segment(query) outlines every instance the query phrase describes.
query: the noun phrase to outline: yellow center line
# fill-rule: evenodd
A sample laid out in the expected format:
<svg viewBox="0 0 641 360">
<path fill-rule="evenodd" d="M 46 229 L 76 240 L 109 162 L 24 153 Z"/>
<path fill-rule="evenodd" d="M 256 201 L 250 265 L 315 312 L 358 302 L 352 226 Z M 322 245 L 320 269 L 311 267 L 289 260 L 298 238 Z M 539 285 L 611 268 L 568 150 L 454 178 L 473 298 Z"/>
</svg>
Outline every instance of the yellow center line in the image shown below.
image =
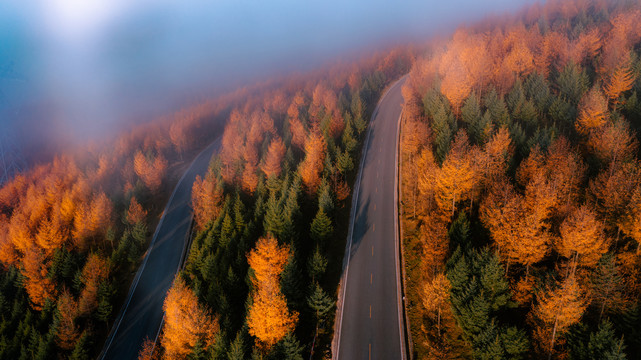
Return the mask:
<svg viewBox="0 0 641 360">
<path fill-rule="evenodd" d="M 374 246 L 372 246 L 372 257 L 374 254 Z"/>
<path fill-rule="evenodd" d="M 368 356 L 369 360 L 371 360 L 371 343 L 369 343 L 368 352 Z"/>
<path fill-rule="evenodd" d="M 376 194 L 378 192 L 378 188 L 376 186 L 375 190 Z"/>
<path fill-rule="evenodd" d="M 374 210 L 376 210 L 376 204 L 374 204 Z"/>
<path fill-rule="evenodd" d="M 370 284 L 373 284 L 373 273 L 371 273 L 370 276 Z"/>
</svg>

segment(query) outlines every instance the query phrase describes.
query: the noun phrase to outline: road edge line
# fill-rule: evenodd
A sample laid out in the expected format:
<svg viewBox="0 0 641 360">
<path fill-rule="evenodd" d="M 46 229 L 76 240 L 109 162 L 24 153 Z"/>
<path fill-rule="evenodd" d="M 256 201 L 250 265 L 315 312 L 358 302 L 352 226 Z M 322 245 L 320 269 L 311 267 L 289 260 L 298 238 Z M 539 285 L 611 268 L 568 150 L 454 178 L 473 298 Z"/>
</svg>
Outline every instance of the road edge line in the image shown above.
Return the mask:
<svg viewBox="0 0 641 360">
<path fill-rule="evenodd" d="M 347 281 L 347 277 L 349 269 L 349 264 L 351 257 L 351 250 L 354 224 L 356 212 L 356 206 L 358 202 L 359 193 L 364 163 L 367 156 L 367 149 L 370 140 L 372 129 L 372 124 L 378 113 L 380 105 L 391 89 L 395 87 L 406 75 L 392 83 L 378 100 L 377 104 L 368 124 L 367 135 L 362 151 L 357 178 L 355 182 L 350 213 L 350 221 L 348 231 L 348 240 L 345 251 L 347 258 L 344 254 L 343 263 L 343 273 L 339 282 L 339 292 L 337 302 L 341 306 L 337 306 L 337 310 L 335 318 L 334 333 L 331 347 L 333 360 L 338 360 L 340 345 L 340 337 L 342 328 L 343 314 Z"/>
<path fill-rule="evenodd" d="M 178 188 L 186 176 L 188 171 L 191 167 L 201 155 L 222 138 L 220 135 L 209 145 L 199 153 L 192 161 L 175 186 L 169 199 L 162 213 L 161 219 L 155 229 L 152 241 L 147 249 L 143 262 L 136 274 L 136 276 L 127 296 L 127 301 L 125 305 L 121 310 L 117 318 L 118 322 L 114 329 L 113 327 L 98 357 L 99 359 L 103 360 L 113 341 L 114 336 L 117 332 L 127 310 L 134 293 L 151 252 L 152 251 L 156 241 L 158 232 L 162 225 L 167 211 L 175 195 Z"/>
</svg>

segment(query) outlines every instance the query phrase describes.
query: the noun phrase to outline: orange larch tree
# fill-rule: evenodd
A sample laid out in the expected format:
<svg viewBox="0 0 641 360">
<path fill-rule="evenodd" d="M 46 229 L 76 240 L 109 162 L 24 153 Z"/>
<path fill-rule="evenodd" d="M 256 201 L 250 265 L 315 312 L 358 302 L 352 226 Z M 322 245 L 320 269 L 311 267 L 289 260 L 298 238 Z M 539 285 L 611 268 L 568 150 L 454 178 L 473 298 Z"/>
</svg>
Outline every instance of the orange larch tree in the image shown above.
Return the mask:
<svg viewBox="0 0 641 360">
<path fill-rule="evenodd" d="M 588 149 L 602 161 L 608 163 L 619 161 L 627 161 L 632 159 L 638 148 L 638 142 L 634 133 L 630 131 L 628 122 L 620 118 L 610 122 L 591 133 L 588 139 L 587 144 Z"/>
<path fill-rule="evenodd" d="M 289 248 L 285 246 L 279 246 L 277 241 L 273 236 L 259 239 L 254 250 L 249 253 L 247 257 L 248 263 L 253 271 L 253 282 L 254 290 L 252 294 L 252 302 L 247 315 L 247 321 L 249 328 L 249 333 L 257 338 L 263 348 L 269 349 L 286 335 L 293 330 L 298 319 L 298 313 L 288 310 L 286 300 L 280 289 L 280 276 L 289 257 Z"/>
<path fill-rule="evenodd" d="M 524 197 L 516 193 L 511 184 L 504 180 L 495 182 L 482 202 L 479 210 L 481 220 L 490 231 L 492 238 L 496 243 L 500 255 L 508 260 L 508 264 L 513 261 L 526 266 L 526 278 L 528 274 L 530 266 L 540 261 L 547 255 L 550 242 L 550 235 L 543 220 L 534 210 L 528 207 Z"/>
<path fill-rule="evenodd" d="M 302 181 L 306 188 L 308 194 L 312 194 L 316 192 L 321 181 L 320 175 L 323 168 L 323 163 L 325 159 L 325 142 L 321 134 L 317 133 L 310 133 L 310 134 L 305 144 L 305 160 L 300 164 L 299 169 Z"/>
<path fill-rule="evenodd" d="M 199 304 L 198 299 L 194 292 L 187 286 L 179 275 L 175 280 L 166 297 L 163 306 L 165 317 L 161 342 L 165 351 L 165 359 L 186 359 L 196 344 L 201 341 L 205 347 L 212 345 L 219 330 L 218 320 L 209 313 L 203 306 Z"/>
<path fill-rule="evenodd" d="M 77 339 L 80 335 L 79 328 L 75 323 L 77 316 L 77 304 L 70 293 L 66 289 L 58 300 L 57 309 L 58 313 L 59 325 L 57 335 L 57 342 L 60 347 L 68 350 L 73 349 Z"/>
<path fill-rule="evenodd" d="M 134 196 L 132 196 L 129 207 L 127 211 L 126 220 L 131 225 L 145 221 L 147 214 L 147 212 L 137 200 Z"/>
<path fill-rule="evenodd" d="M 263 162 L 261 168 L 267 178 L 273 177 L 278 177 L 280 174 L 284 155 L 286 150 L 283 141 L 278 137 L 274 137 L 271 141 Z"/>
<path fill-rule="evenodd" d="M 538 301 L 532 311 L 535 319 L 541 324 L 535 330 L 535 337 L 542 341 L 541 348 L 548 352 L 548 360 L 552 355 L 557 335 L 566 331 L 570 326 L 579 322 L 587 306 L 585 296 L 574 276 L 570 275 L 554 289 L 550 289 L 537 297 Z"/>
<path fill-rule="evenodd" d="M 611 163 L 608 168 L 600 172 L 595 178 L 590 181 L 589 188 L 592 198 L 596 204 L 596 208 L 604 222 L 607 228 L 611 228 L 620 221 L 628 206 L 631 197 L 641 184 L 641 166 L 636 162 L 629 162 L 627 163 Z"/>
<path fill-rule="evenodd" d="M 24 277 L 24 285 L 28 295 L 32 303 L 32 307 L 37 310 L 41 310 L 47 299 L 53 299 L 56 293 L 55 287 L 48 275 L 48 268 L 46 263 L 44 254 L 37 248 L 27 250 L 22 260 L 22 274 Z"/>
<path fill-rule="evenodd" d="M 573 260 L 575 268 L 577 264 L 588 267 L 594 267 L 602 256 L 608 249 L 608 243 L 603 226 L 594 212 L 588 206 L 584 205 L 574 211 L 564 220 L 559 229 L 561 236 L 556 243 L 556 248 L 560 255 Z"/>
<path fill-rule="evenodd" d="M 608 109 L 607 100 L 598 87 L 593 87 L 589 92 L 584 95 L 579 104 L 579 114 L 575 124 L 577 131 L 581 134 L 586 135 L 595 129 L 602 127 L 606 122 L 606 118 L 608 114 Z"/>
<path fill-rule="evenodd" d="M 141 151 L 137 151 L 134 157 L 134 167 L 136 174 L 140 177 L 143 182 L 152 192 L 156 192 L 160 187 L 166 172 L 168 161 L 160 154 L 158 154 L 151 159 L 148 159 Z"/>
<path fill-rule="evenodd" d="M 255 164 L 247 162 L 245 165 L 241 180 L 242 189 L 251 195 L 255 191 L 259 181 L 259 177 L 257 173 L 257 168 Z"/>
<path fill-rule="evenodd" d="M 440 337 L 441 319 L 441 314 L 442 310 L 445 306 L 449 306 L 449 298 L 450 284 L 448 278 L 443 274 L 438 274 L 430 281 L 423 286 L 422 297 L 422 302 L 425 309 L 432 318 L 434 313 L 436 314 L 437 322 L 437 329 Z"/>
<path fill-rule="evenodd" d="M 84 284 L 84 288 L 81 293 L 78 302 L 78 311 L 79 315 L 89 315 L 98 307 L 98 291 L 100 283 L 104 281 L 109 277 L 109 261 L 96 254 L 90 254 L 81 274 L 81 279 Z"/>
<path fill-rule="evenodd" d="M 619 96 L 624 92 L 631 89 L 634 83 L 636 76 L 632 70 L 629 58 L 618 65 L 607 78 L 604 84 L 604 91 L 610 101 L 615 107 L 619 102 Z"/>
<path fill-rule="evenodd" d="M 55 250 L 61 247 L 66 240 L 59 228 L 50 220 L 44 220 L 39 227 L 38 231 L 35 236 L 36 243 L 40 248 L 44 250 L 47 255 L 48 256 L 52 255 Z"/>
<path fill-rule="evenodd" d="M 196 227 L 202 231 L 208 222 L 213 220 L 217 216 L 221 209 L 221 205 L 223 198 L 223 189 L 221 181 L 216 176 L 213 171 L 209 170 L 204 179 L 197 175 L 192 188 L 192 206 Z"/>
<path fill-rule="evenodd" d="M 479 180 L 479 175 L 475 170 L 472 160 L 471 151 L 466 133 L 462 131 L 458 133 L 453 145 L 436 177 L 435 186 L 435 195 L 436 203 L 443 213 L 444 216 L 452 218 L 457 208 L 457 203 L 473 198 L 473 192 L 478 184 Z"/>
<path fill-rule="evenodd" d="M 449 101 L 453 109 L 455 114 L 459 114 L 462 103 L 468 96 L 472 89 L 467 72 L 463 65 L 457 58 L 455 61 L 448 66 L 444 74 L 441 84 L 441 91 Z"/>
<path fill-rule="evenodd" d="M 482 152 L 474 159 L 477 164 L 478 171 L 482 176 L 482 180 L 485 186 L 494 182 L 495 179 L 499 179 L 506 171 L 514 150 L 508 129 L 505 127 L 501 127 L 485 145 Z"/>
</svg>

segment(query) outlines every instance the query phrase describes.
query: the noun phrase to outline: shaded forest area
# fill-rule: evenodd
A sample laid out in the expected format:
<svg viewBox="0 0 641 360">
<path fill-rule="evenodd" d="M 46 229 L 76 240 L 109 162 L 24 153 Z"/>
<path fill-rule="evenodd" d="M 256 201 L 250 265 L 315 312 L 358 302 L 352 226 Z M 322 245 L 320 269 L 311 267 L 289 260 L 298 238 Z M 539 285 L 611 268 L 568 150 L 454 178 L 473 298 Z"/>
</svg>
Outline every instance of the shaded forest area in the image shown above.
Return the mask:
<svg viewBox="0 0 641 360">
<path fill-rule="evenodd" d="M 405 102 L 402 130 L 402 209 L 409 309 L 414 354 L 421 358 L 437 359 L 460 358 L 499 359 L 557 358 L 562 359 L 634 359 L 641 351 L 641 169 L 638 134 L 641 127 L 641 4 L 637 1 L 575 1 L 552 1 L 533 6 L 510 18 L 492 19 L 475 26 L 458 29 L 450 40 L 433 44 L 428 55 L 416 61 L 404 90 Z"/>
<path fill-rule="evenodd" d="M 168 296 L 165 305 L 166 320 L 161 339 L 162 357 L 170 359 L 278 359 L 329 358 L 338 285 L 345 246 L 351 191 L 368 120 L 384 88 L 409 70 L 414 57 L 408 48 L 401 48 L 351 65 L 341 65 L 275 89 L 234 109 L 224 130 L 221 151 L 214 157 L 206 177 L 195 180 L 192 197 L 196 231 L 185 267 L 176 280 L 171 291 L 187 293 L 185 297 L 196 298 L 204 317 L 194 317 L 190 306 Z M 140 359 L 151 359 L 149 343 L 140 354 Z"/>
</svg>

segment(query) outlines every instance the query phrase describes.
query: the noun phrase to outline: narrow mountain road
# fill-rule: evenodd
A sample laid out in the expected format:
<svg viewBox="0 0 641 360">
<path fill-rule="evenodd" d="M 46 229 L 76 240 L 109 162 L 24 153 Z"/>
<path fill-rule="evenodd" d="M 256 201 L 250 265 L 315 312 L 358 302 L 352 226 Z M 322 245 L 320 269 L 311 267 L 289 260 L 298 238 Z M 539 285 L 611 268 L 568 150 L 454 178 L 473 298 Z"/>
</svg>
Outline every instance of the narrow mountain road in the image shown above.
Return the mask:
<svg viewBox="0 0 641 360">
<path fill-rule="evenodd" d="M 197 156 L 178 183 L 164 210 L 163 215 L 158 225 L 145 258 L 132 284 L 126 301 L 99 358 L 106 359 L 122 360 L 137 359 L 138 353 L 145 338 L 153 340 L 157 337 L 163 317 L 163 303 L 167 292 L 181 263 L 192 219 L 192 215 L 190 206 L 192 185 L 197 174 L 202 176 L 206 173 L 212 154 L 220 148 L 221 138 L 218 138 Z"/>
<path fill-rule="evenodd" d="M 372 117 L 361 163 L 359 176 L 356 180 L 346 255 L 342 281 L 343 293 L 339 298 L 336 332 L 337 341 L 334 350 L 334 359 L 346 360 L 379 359 L 391 360 L 405 359 L 404 324 L 400 302 L 400 265 L 398 243 L 396 182 L 397 176 L 397 165 L 396 158 L 398 126 L 403 101 L 401 89 L 406 77 L 392 85 L 380 101 Z"/>
</svg>

